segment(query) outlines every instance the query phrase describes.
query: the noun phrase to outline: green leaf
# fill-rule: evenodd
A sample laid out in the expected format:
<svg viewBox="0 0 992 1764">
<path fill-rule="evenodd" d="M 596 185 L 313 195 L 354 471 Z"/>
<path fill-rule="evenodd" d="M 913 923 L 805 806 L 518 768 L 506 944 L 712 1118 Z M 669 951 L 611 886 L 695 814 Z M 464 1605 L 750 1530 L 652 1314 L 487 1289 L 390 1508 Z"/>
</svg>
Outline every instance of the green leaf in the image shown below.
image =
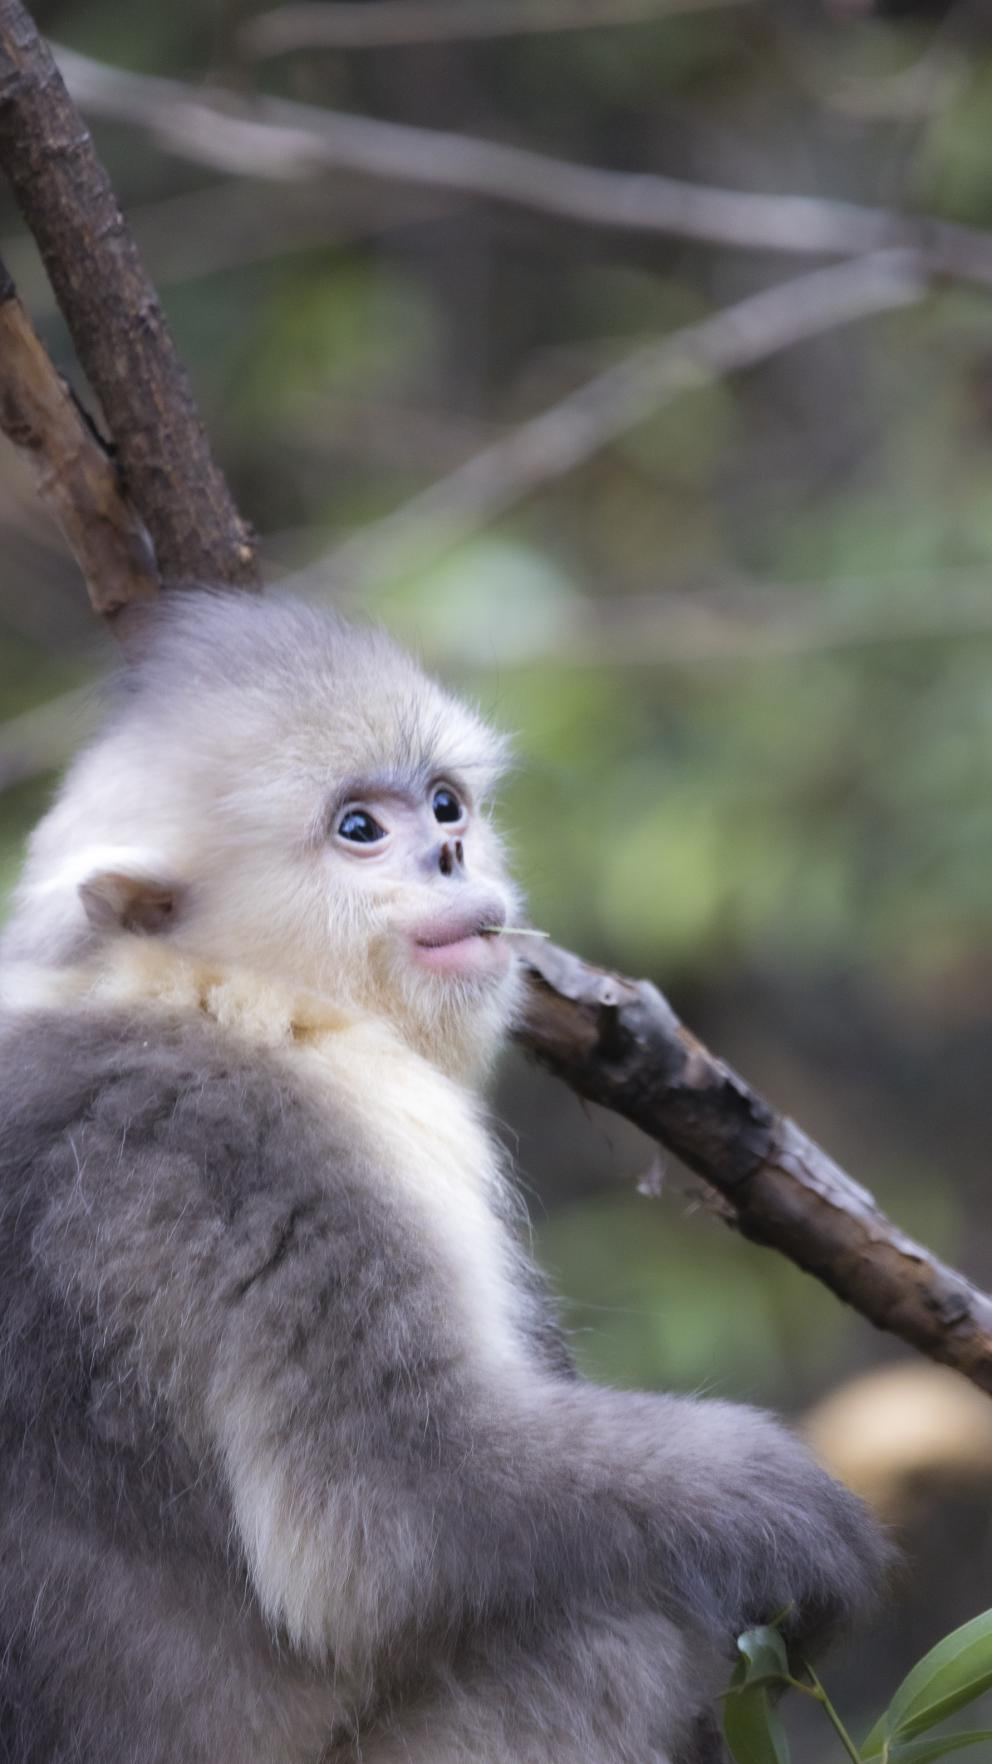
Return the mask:
<svg viewBox="0 0 992 1764">
<path fill-rule="evenodd" d="M 886 1740 L 905 1739 L 931 1728 L 992 1686 L 992 1610 L 988 1610 L 947 1636 L 917 1663 L 898 1688 L 888 1708 L 865 1739 L 861 1750 L 866 1763 L 882 1754 Z"/>
<path fill-rule="evenodd" d="M 769 1626 L 760 1626 L 743 1633 L 738 1637 L 737 1646 L 744 1658 L 743 1662 L 744 1670 L 740 1682 L 747 1687 L 789 1680 L 790 1674 L 787 1652 L 782 1637 L 778 1630 Z"/>
<path fill-rule="evenodd" d="M 789 1747 L 781 1720 L 769 1702 L 766 1685 L 789 1679 L 789 1667 L 785 1645 L 777 1629 L 766 1625 L 745 1632 L 736 1639 L 740 1656 L 734 1668 L 725 1702 L 724 1729 L 726 1740 L 736 1764 L 789 1764 Z"/>
<path fill-rule="evenodd" d="M 767 1691 L 759 1685 L 731 1691 L 725 1700 L 724 1719 L 724 1734 L 735 1764 L 791 1764 L 788 1743 L 780 1718 L 770 1705 Z"/>
<path fill-rule="evenodd" d="M 987 1741 L 992 1740 L 992 1730 L 982 1730 L 954 1734 L 936 1738 L 913 1739 L 905 1742 L 895 1741 L 888 1753 L 888 1764 L 927 1764 L 952 1752 Z"/>
</svg>

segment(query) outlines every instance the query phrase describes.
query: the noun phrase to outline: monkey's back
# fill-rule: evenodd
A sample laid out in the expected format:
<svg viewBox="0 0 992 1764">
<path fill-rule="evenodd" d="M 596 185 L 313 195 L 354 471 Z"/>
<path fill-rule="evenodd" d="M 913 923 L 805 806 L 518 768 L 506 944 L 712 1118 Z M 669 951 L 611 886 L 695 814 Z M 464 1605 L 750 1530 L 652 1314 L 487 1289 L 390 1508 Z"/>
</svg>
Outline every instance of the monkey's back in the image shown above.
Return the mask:
<svg viewBox="0 0 992 1764">
<path fill-rule="evenodd" d="M 146 1764 L 257 1759 L 259 1764 L 317 1756 L 339 1711 L 326 1680 L 273 1642 L 253 1595 L 219 1470 L 198 1436 L 197 1368 L 170 1363 L 170 1292 L 195 1277 L 207 1314 L 198 1327 L 224 1329 L 228 1307 L 277 1265 L 290 1292 L 294 1243 L 315 1204 L 339 1183 L 337 1259 L 328 1257 L 328 1281 L 358 1275 L 383 1229 L 370 1216 L 356 1221 L 360 1184 L 330 1121 L 309 1108 L 281 1067 L 207 1022 L 138 1011 L 17 1014 L 0 1022 L 0 1753 L 9 1764 L 95 1764 L 132 1758 L 139 1734 Z M 271 1341 L 258 1340 L 258 1355 L 286 1355 L 304 1326 L 289 1297 Z M 136 1253 L 143 1291 L 129 1290 Z M 298 1294 L 300 1307 L 322 1299 Z"/>
</svg>

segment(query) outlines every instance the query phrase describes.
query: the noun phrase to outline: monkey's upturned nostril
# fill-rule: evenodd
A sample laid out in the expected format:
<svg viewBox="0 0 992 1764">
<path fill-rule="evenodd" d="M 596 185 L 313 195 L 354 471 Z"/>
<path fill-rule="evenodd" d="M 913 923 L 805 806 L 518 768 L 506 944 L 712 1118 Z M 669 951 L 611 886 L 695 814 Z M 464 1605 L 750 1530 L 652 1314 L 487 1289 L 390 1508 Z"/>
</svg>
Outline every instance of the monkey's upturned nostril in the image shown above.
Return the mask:
<svg viewBox="0 0 992 1764">
<path fill-rule="evenodd" d="M 464 847 L 461 839 L 444 839 L 438 848 L 438 867 L 441 875 L 449 877 L 464 869 Z"/>
</svg>

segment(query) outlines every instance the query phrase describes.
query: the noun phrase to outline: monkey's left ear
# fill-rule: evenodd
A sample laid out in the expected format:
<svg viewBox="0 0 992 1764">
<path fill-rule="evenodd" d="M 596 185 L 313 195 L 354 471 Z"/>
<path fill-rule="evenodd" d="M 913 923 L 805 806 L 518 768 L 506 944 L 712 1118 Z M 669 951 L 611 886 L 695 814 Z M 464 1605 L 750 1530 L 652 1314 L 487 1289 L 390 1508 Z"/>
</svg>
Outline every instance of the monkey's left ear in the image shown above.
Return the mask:
<svg viewBox="0 0 992 1764">
<path fill-rule="evenodd" d="M 140 934 L 162 933 L 174 921 L 183 893 L 181 886 L 171 880 L 119 870 L 97 871 L 79 884 L 79 894 L 90 924 L 101 931 L 119 929 Z"/>
</svg>

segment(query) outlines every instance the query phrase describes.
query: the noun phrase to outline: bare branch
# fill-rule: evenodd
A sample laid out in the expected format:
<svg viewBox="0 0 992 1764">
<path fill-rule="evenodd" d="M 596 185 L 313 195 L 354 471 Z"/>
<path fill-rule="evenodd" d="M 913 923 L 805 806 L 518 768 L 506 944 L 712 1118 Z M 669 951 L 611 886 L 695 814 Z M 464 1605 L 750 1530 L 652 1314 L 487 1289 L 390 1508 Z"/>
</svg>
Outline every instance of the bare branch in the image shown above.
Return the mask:
<svg viewBox="0 0 992 1764">
<path fill-rule="evenodd" d="M 911 249 L 921 256 L 930 272 L 987 285 L 992 283 L 992 236 L 937 219 L 820 198 L 734 191 L 694 184 L 652 173 L 632 174 L 573 164 L 548 155 L 463 135 L 378 120 L 269 97 L 247 102 L 228 92 L 207 94 L 176 81 L 119 70 L 64 48 L 56 49 L 59 65 L 75 100 L 85 112 L 138 127 L 175 155 L 231 173 L 280 181 L 313 177 L 331 169 L 506 203 L 600 228 L 684 237 L 719 246 L 792 255 L 854 256 L 886 249 Z"/>
<path fill-rule="evenodd" d="M 921 300 L 928 286 L 917 261 L 907 253 L 884 253 L 814 271 L 757 293 L 655 343 L 645 345 L 472 457 L 401 507 L 337 545 L 289 581 L 298 592 L 317 592 L 332 581 L 337 593 L 372 582 L 451 547 L 500 516 L 529 495 L 580 466 L 624 432 L 715 375 L 743 369 L 819 333 Z"/>
<path fill-rule="evenodd" d="M 47 49 L 19 0 L 0 0 L 0 167 L 9 179 L 26 223 L 34 235 L 86 375 L 99 401 L 118 454 L 124 486 L 150 531 L 163 575 L 243 583 L 254 578 L 254 546 L 211 456 L 188 381 L 157 300 L 120 213 L 111 185 Z"/>
<path fill-rule="evenodd" d="M 518 1035 L 522 1045 L 582 1095 L 625 1116 L 683 1160 L 730 1204 L 720 1212 L 746 1237 L 782 1252 L 874 1323 L 992 1392 L 992 1299 L 899 1230 L 877 1207 L 871 1195 L 689 1033 L 655 987 L 591 968 L 566 951 L 544 946 L 527 956 L 531 982 Z"/>
<path fill-rule="evenodd" d="M 969 640 L 992 635 L 992 605 L 986 572 L 965 569 L 936 572 L 906 570 L 894 576 L 850 577 L 788 585 L 739 579 L 684 590 L 664 581 L 650 594 L 624 592 L 600 601 L 575 598 L 563 600 L 556 617 L 545 618 L 539 630 L 524 637 L 504 627 L 485 630 L 485 660 L 489 665 L 546 663 L 560 669 L 572 667 L 647 668 L 667 671 L 781 662 L 856 649 Z M 478 638 L 471 628 L 463 634 L 456 625 L 431 645 L 431 659 L 440 664 L 479 663 Z"/>
<path fill-rule="evenodd" d="M 116 468 L 52 364 L 30 322 L 5 267 L 0 262 L 0 427 L 29 464 L 40 498 L 54 514 L 83 573 L 94 610 L 108 616 L 131 602 L 153 598 L 159 587 L 153 551 L 147 531 L 122 492 Z"/>
<path fill-rule="evenodd" d="M 238 34 L 239 47 L 252 58 L 264 58 L 309 49 L 350 50 L 428 43 L 435 41 L 485 39 L 616 27 L 749 4 L 751 0 L 377 0 L 372 6 L 357 0 L 306 0 L 254 16 Z"/>
<path fill-rule="evenodd" d="M 451 216 L 464 206 L 457 198 L 405 188 L 382 193 L 374 205 L 369 204 L 367 188 L 352 180 L 323 184 L 307 183 L 293 187 L 224 178 L 197 189 L 129 208 L 127 223 L 148 270 L 159 287 L 189 283 L 224 271 L 270 260 L 315 246 L 353 244 Z M 0 242 L 0 250 L 24 299 L 38 323 L 57 306 L 28 234 L 19 231 Z"/>
<path fill-rule="evenodd" d="M 816 601 L 794 612 L 795 589 L 774 594 L 736 585 L 733 598 L 742 604 L 732 610 L 725 596 L 698 592 L 684 596 L 664 591 L 639 610 L 636 597 L 625 597 L 624 609 L 600 616 L 594 609 L 570 607 L 564 622 L 539 643 L 520 643 L 518 635 L 507 631 L 505 653 L 501 647 L 501 632 L 487 626 L 481 647 L 456 635 L 423 646 L 424 659 L 433 666 L 467 665 L 529 665 L 544 659 L 559 667 L 601 665 L 673 670 L 779 661 L 851 647 L 954 640 L 965 642 L 992 634 L 992 611 L 986 578 L 962 571 L 960 589 L 949 593 L 946 577 L 933 578 L 931 599 L 923 603 L 875 605 L 873 617 L 851 618 L 847 610 Z M 0 724 L 0 791 L 65 763 L 78 731 L 67 715 L 77 696 L 73 692 Z"/>
</svg>

